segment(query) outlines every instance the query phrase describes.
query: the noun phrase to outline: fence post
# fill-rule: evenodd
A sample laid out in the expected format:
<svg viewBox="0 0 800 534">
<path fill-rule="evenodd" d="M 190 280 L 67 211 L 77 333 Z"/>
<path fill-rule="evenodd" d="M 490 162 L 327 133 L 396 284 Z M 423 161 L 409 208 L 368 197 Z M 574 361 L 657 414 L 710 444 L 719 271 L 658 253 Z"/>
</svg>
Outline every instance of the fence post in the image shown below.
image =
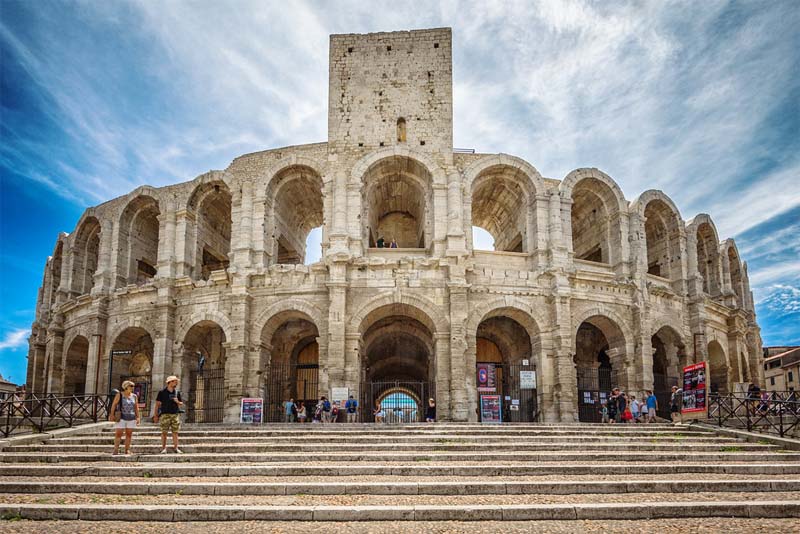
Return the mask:
<svg viewBox="0 0 800 534">
<path fill-rule="evenodd" d="M 783 418 L 784 405 L 781 400 L 779 406 L 779 433 L 780 437 L 784 437 Z"/>
<path fill-rule="evenodd" d="M 752 429 L 751 412 L 750 407 L 751 409 L 749 397 L 745 397 L 749 399 L 745 402 L 747 417 L 747 429 L 749 433 Z"/>
</svg>

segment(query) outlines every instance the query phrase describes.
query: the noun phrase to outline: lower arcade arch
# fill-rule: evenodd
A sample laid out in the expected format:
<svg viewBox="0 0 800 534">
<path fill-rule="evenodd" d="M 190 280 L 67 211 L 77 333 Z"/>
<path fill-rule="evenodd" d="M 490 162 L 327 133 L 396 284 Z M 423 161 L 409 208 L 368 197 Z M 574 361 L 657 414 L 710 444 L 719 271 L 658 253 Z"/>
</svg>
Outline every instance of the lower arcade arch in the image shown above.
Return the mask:
<svg viewBox="0 0 800 534">
<path fill-rule="evenodd" d="M 476 379 L 478 402 L 477 411 L 479 420 L 493 420 L 497 418 L 498 407 L 502 422 L 532 422 L 538 420 L 540 406 L 536 378 L 540 352 L 538 330 L 532 320 L 522 312 L 514 309 L 500 309 L 491 311 L 479 324 L 476 333 Z"/>
<path fill-rule="evenodd" d="M 63 377 L 63 385 L 62 390 L 64 395 L 83 395 L 86 390 L 86 376 L 89 353 L 89 342 L 85 336 L 77 335 L 71 342 L 64 356 Z"/>
<path fill-rule="evenodd" d="M 145 329 L 138 327 L 129 327 L 122 331 L 112 342 L 109 376 L 110 376 L 109 390 L 114 389 L 120 389 L 123 381 L 129 380 L 134 382 L 134 392 L 137 396 L 140 409 L 144 409 L 147 414 L 152 407 L 152 400 L 157 392 L 152 389 L 157 388 L 161 385 L 152 383 L 152 373 L 154 349 L 154 344 L 151 336 Z"/>
<path fill-rule="evenodd" d="M 672 328 L 668 326 L 663 326 L 651 338 L 651 342 L 653 358 L 653 391 L 658 401 L 657 415 L 666 419 L 670 419 L 670 408 L 671 386 L 682 387 L 682 370 L 688 363 L 685 347 L 679 334 Z"/>
<path fill-rule="evenodd" d="M 577 402 L 579 422 L 600 422 L 602 418 L 602 406 L 606 403 L 610 391 L 616 387 L 625 388 L 626 382 L 624 370 L 625 348 L 625 340 L 621 329 L 614 321 L 602 315 L 595 315 L 582 322 L 578 328 L 576 335 L 576 349 L 574 360 L 576 369 L 578 397 Z"/>
<path fill-rule="evenodd" d="M 724 395 L 730 392 L 728 379 L 729 377 L 729 368 L 725 352 L 721 345 L 718 341 L 713 340 L 707 345 L 710 382 L 709 392 Z"/>
<path fill-rule="evenodd" d="M 380 403 L 388 399 L 391 406 L 381 406 L 384 410 L 391 409 L 393 413 L 385 415 L 388 421 L 394 418 L 399 422 L 423 421 L 427 399 L 435 397 L 435 341 L 430 320 L 418 309 L 405 305 L 389 305 L 373 312 L 364 321 L 360 346 L 361 376 L 361 404 L 363 421 L 374 421 L 374 412 Z"/>
<path fill-rule="evenodd" d="M 305 406 L 309 423 L 319 398 L 319 332 L 317 327 L 309 317 L 300 312 L 291 311 L 280 313 L 269 320 L 261 332 L 261 368 L 266 407 L 264 416 L 266 421 L 281 422 L 286 420 L 284 402 L 292 400 Z"/>
<path fill-rule="evenodd" d="M 183 399 L 187 406 L 186 415 L 187 422 L 197 423 L 206 422 L 223 422 L 226 391 L 225 387 L 226 337 L 223 328 L 213 321 L 203 320 L 193 325 L 185 335 L 182 346 L 182 354 L 179 365 L 181 381 L 180 388 Z"/>
</svg>

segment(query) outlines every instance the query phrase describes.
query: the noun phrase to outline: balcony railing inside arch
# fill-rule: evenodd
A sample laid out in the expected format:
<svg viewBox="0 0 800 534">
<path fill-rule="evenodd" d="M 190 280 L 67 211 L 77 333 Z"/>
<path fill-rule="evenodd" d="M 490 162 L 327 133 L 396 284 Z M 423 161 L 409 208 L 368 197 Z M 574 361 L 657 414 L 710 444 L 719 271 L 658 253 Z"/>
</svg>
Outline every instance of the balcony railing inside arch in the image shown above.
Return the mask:
<svg viewBox="0 0 800 534">
<path fill-rule="evenodd" d="M 0 402 L 0 435 L 7 437 L 13 434 L 32 433 L 40 433 L 59 428 L 92 422 L 106 421 L 108 417 L 108 409 L 113 398 L 106 395 L 60 395 L 52 394 L 44 395 L 28 394 L 23 398 L 12 396 Z"/>
<path fill-rule="evenodd" d="M 776 434 L 782 437 L 797 437 L 800 433 L 800 393 L 795 391 L 773 391 L 764 396 L 753 396 L 745 394 L 710 394 L 709 399 L 709 410 L 707 423 L 723 427 L 742 429 L 753 432 Z"/>
</svg>

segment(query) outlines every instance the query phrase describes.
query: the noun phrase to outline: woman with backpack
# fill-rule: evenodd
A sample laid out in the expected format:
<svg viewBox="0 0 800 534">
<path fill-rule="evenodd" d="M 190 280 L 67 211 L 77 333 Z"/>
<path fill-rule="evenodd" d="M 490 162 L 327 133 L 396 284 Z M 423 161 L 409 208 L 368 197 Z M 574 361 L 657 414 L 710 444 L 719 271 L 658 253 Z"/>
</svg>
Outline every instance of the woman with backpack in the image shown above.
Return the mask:
<svg viewBox="0 0 800 534">
<path fill-rule="evenodd" d="M 307 413 L 305 405 L 302 401 L 297 401 L 297 418 L 299 423 L 305 423 L 307 418 Z"/>
<path fill-rule="evenodd" d="M 133 393 L 134 383 L 126 380 L 122 384 L 122 391 L 115 396 L 110 410 L 109 421 L 116 422 L 115 429 L 115 435 L 113 455 L 119 455 L 119 447 L 123 432 L 125 433 L 125 438 L 124 451 L 126 456 L 130 455 L 130 450 L 133 430 L 140 422 L 140 414 L 138 404 L 138 397 Z"/>
</svg>

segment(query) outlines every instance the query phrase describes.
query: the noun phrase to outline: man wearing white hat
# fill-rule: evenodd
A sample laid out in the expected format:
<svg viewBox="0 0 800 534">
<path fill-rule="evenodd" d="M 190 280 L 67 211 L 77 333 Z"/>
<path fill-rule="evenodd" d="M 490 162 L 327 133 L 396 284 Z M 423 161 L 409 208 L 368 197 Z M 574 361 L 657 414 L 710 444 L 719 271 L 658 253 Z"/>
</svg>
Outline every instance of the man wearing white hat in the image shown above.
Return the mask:
<svg viewBox="0 0 800 534">
<path fill-rule="evenodd" d="M 166 387 L 158 393 L 156 400 L 155 412 L 153 418 L 153 423 L 159 423 L 161 430 L 161 454 L 167 454 L 166 442 L 167 438 L 167 433 L 171 430 L 173 441 L 173 449 L 175 453 L 182 454 L 182 452 L 178 447 L 178 439 L 180 427 L 179 410 L 183 405 L 180 392 L 176 390 L 179 380 L 177 376 L 169 376 L 166 380 Z"/>
</svg>

